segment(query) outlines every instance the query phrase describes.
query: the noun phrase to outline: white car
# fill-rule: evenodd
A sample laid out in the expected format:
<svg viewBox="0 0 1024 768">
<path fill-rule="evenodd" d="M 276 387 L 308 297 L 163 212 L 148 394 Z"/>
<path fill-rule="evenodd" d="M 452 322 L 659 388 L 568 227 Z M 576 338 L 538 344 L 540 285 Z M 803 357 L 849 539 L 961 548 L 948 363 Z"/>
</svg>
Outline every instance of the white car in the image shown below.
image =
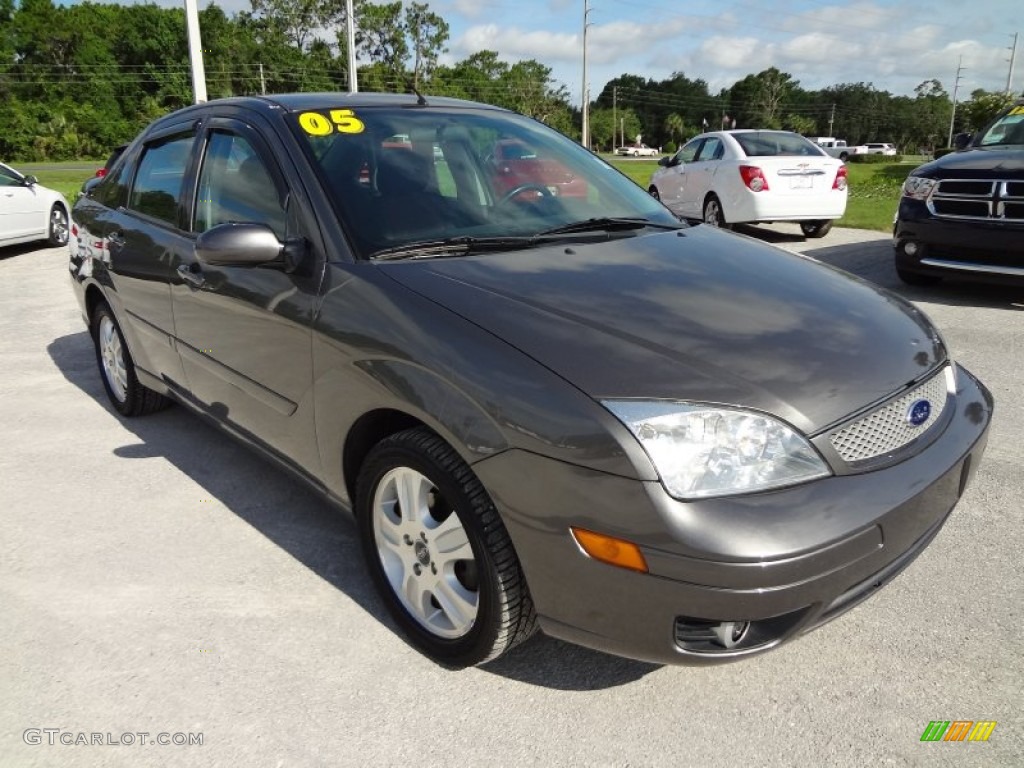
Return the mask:
<svg viewBox="0 0 1024 768">
<path fill-rule="evenodd" d="M 34 177 L 24 175 L 0 162 L 0 247 L 47 239 L 52 246 L 65 246 L 68 241 L 68 205 L 65 199 L 59 192 L 39 185 Z"/>
<path fill-rule="evenodd" d="M 643 156 L 658 156 L 662 153 L 657 149 L 641 143 L 631 145 L 621 146 L 616 150 L 616 154 L 626 156 L 640 157 Z"/>
<path fill-rule="evenodd" d="M 700 219 L 714 226 L 725 227 L 738 223 L 797 221 L 806 237 L 823 237 L 831 228 L 833 220 L 844 216 L 847 200 L 847 171 L 843 162 L 826 154 L 820 147 L 794 132 L 768 130 L 733 130 L 704 133 L 689 141 L 675 155 L 659 160 L 660 168 L 652 175 L 648 191 L 681 218 Z"/>
<path fill-rule="evenodd" d="M 896 147 L 890 143 L 869 143 L 865 144 L 868 154 L 880 154 L 888 156 L 894 156 L 898 153 Z"/>
</svg>

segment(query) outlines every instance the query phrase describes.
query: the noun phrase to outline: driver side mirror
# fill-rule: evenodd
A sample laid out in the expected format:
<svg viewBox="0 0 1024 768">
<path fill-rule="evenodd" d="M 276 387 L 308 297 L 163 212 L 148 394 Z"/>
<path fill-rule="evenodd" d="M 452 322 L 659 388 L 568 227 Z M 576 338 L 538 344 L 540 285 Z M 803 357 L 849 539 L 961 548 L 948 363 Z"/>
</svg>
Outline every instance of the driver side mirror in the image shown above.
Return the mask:
<svg viewBox="0 0 1024 768">
<path fill-rule="evenodd" d="M 953 144 L 955 149 L 959 151 L 967 148 L 970 143 L 973 136 L 971 133 L 959 133 L 954 138 Z"/>
<path fill-rule="evenodd" d="M 658 165 L 664 167 L 670 167 L 676 164 L 674 156 L 662 156 L 658 161 Z"/>
<path fill-rule="evenodd" d="M 213 266 L 258 266 L 268 264 L 280 258 L 284 250 L 284 245 L 278 241 L 276 234 L 267 225 L 251 223 L 226 223 L 214 227 L 200 234 L 195 243 L 195 255 L 200 262 Z"/>
<path fill-rule="evenodd" d="M 38 179 L 33 175 L 26 175 L 24 178 L 24 185 L 30 187 L 35 185 L 38 183 Z"/>
</svg>

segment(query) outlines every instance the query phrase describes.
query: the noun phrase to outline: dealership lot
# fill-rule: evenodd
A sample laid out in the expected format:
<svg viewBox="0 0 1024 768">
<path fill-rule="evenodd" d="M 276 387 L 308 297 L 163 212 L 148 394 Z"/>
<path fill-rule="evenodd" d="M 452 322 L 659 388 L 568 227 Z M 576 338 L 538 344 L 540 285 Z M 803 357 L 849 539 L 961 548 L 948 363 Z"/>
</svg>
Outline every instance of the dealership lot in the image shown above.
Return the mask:
<svg viewBox="0 0 1024 768">
<path fill-rule="evenodd" d="M 472 764 L 715 765 L 1011 765 L 1024 753 L 1022 602 L 1024 419 L 1024 292 L 962 285 L 906 290 L 894 274 L 889 240 L 881 234 L 837 229 L 822 241 L 805 241 L 791 225 L 742 231 L 821 260 L 903 293 L 935 319 L 956 358 L 984 381 L 996 397 L 996 416 L 981 471 L 942 533 L 908 570 L 868 603 L 796 643 L 748 662 L 704 669 L 661 667 L 618 659 L 540 637 L 491 666 L 455 674 L 435 666 L 403 643 L 371 589 L 351 522 L 288 477 L 179 408 L 129 422 L 118 419 L 107 405 L 89 339 L 68 285 L 65 250 L 17 248 L 0 251 L 0 421 L 5 439 L 0 458 L 3 540 L 0 546 L 0 643 L 0 753 L 10 765 L 321 765 Z M 997 721 L 988 743 L 920 743 L 921 732 L 934 719 Z M 25 744 L 27 728 L 103 735 L 103 745 Z M 202 734 L 202 744 L 106 744 L 140 733 Z"/>
</svg>

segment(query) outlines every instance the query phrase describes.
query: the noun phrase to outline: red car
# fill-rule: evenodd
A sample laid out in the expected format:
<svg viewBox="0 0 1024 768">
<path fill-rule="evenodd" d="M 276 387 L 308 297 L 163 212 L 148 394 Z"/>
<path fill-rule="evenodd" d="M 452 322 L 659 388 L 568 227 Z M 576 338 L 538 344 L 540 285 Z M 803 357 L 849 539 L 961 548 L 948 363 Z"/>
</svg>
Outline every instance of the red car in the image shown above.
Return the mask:
<svg viewBox="0 0 1024 768">
<path fill-rule="evenodd" d="M 524 185 L 545 187 L 552 195 L 563 197 L 587 197 L 588 185 L 583 179 L 576 176 L 564 165 L 554 160 L 539 157 L 534 150 L 521 141 L 514 139 L 504 139 L 496 142 L 488 159 L 494 171 L 494 183 L 499 194 L 507 194 Z"/>
</svg>

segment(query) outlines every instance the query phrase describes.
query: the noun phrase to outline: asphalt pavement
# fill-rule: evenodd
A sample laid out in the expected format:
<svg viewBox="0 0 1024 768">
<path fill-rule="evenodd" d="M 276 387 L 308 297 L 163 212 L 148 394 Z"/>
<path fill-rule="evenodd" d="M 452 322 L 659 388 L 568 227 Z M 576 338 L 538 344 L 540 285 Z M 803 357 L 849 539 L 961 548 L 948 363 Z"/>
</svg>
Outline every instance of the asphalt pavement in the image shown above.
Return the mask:
<svg viewBox="0 0 1024 768">
<path fill-rule="evenodd" d="M 901 292 L 933 317 L 958 360 L 985 381 L 996 397 L 996 413 L 986 456 L 974 483 L 937 539 L 909 569 L 865 604 L 808 636 L 754 660 L 710 668 L 661 667 L 612 657 L 540 637 L 486 667 L 452 673 L 433 664 L 403 643 L 371 589 L 350 518 L 180 407 L 141 419 L 121 420 L 106 403 L 91 345 L 68 282 L 65 249 L 0 249 L 0 649 L 0 766 L 387 766 L 398 765 L 801 766 L 1020 766 L 1024 760 L 1022 580 L 1024 455 L 1024 292 L 953 284 L 907 290 L 894 276 L 889 239 L 880 233 L 836 229 L 822 240 L 804 240 L 795 225 L 742 230 Z M 921 734 L 932 720 L 997 721 L 988 743 L 920 742 Z"/>
</svg>

